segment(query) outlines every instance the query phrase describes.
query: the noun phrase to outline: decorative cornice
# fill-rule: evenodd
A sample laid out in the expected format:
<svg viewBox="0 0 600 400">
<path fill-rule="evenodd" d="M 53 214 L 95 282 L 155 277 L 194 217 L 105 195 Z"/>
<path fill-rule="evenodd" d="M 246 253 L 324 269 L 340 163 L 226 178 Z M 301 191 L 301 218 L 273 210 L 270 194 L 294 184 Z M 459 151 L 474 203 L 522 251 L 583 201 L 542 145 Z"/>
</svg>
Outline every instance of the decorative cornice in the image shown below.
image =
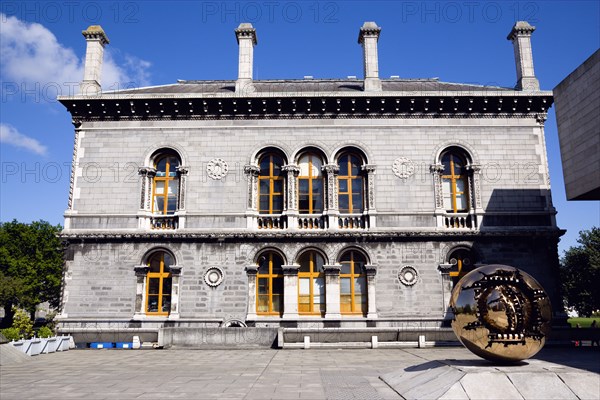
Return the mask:
<svg viewBox="0 0 600 400">
<path fill-rule="evenodd" d="M 78 124 L 82 121 L 125 121 L 198 120 L 309 119 L 367 119 L 486 118 L 539 118 L 538 115 L 544 115 L 553 102 L 553 96 L 543 94 L 519 95 L 512 93 L 500 96 L 407 96 L 385 96 L 357 97 L 323 95 L 317 98 L 285 97 L 250 98 L 244 99 L 228 97 L 212 98 L 181 98 L 176 94 L 169 98 L 133 98 L 129 99 L 107 98 L 61 98 L 60 100 L 72 115 L 74 123 Z M 318 101 L 319 107 L 313 106 Z"/>
<path fill-rule="evenodd" d="M 109 43 L 109 40 L 106 34 L 103 30 L 100 25 L 92 25 L 87 28 L 87 30 L 82 31 L 82 35 L 84 36 L 86 40 L 98 40 L 103 46 Z"/>
<path fill-rule="evenodd" d="M 149 232 L 145 231 L 124 233 L 114 232 L 89 232 L 74 233 L 66 232 L 59 235 L 59 237 L 72 243 L 79 242 L 100 240 L 111 241 L 115 240 L 136 241 L 155 241 L 188 240 L 212 242 L 235 241 L 255 241 L 262 242 L 270 240 L 316 240 L 321 241 L 326 240 L 355 241 L 359 235 L 361 240 L 384 241 L 396 239 L 425 239 L 430 238 L 454 240 L 460 238 L 509 237 L 560 237 L 567 231 L 558 229 L 518 229 L 512 228 L 503 230 L 443 230 L 421 231 L 357 231 L 353 230 L 341 231 L 306 232 L 300 231 L 296 232 L 281 230 L 254 232 L 226 232 L 218 234 L 213 233 L 166 231 Z"/>
<path fill-rule="evenodd" d="M 377 26 L 378 25 L 374 22 L 365 22 L 361 28 L 360 29 L 358 39 L 358 43 L 361 44 L 364 42 L 365 37 L 373 37 L 377 39 L 379 38 L 381 30 L 381 27 Z"/>
<path fill-rule="evenodd" d="M 237 27 L 239 28 L 235 29 L 236 38 L 239 44 L 240 39 L 247 38 L 251 39 L 253 44 L 257 46 L 257 38 L 256 31 L 251 24 L 247 23 L 242 23 Z"/>
<path fill-rule="evenodd" d="M 518 36 L 530 36 L 534 32 L 536 28 L 525 21 L 517 21 L 508 35 L 506 40 L 514 40 Z"/>
</svg>

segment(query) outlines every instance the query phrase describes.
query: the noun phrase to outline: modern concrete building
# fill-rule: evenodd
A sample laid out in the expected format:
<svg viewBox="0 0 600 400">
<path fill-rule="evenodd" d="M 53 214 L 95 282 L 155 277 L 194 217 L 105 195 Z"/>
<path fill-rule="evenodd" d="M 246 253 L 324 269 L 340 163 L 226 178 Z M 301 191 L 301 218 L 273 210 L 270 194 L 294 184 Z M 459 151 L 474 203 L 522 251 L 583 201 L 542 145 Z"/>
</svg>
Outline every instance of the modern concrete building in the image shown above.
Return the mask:
<svg viewBox="0 0 600 400">
<path fill-rule="evenodd" d="M 596 50 L 587 60 L 564 79 L 553 91 L 556 101 L 556 114 L 566 194 L 568 200 L 600 200 L 600 50 Z"/>
<path fill-rule="evenodd" d="M 380 78 L 377 47 L 381 28 L 369 21 L 357 32 L 364 59 L 364 79 L 253 80 L 253 47 L 258 45 L 257 34 L 251 24 L 242 24 L 234 31 L 239 47 L 239 79 L 227 81 L 179 81 L 175 84 L 109 92 L 100 92 L 102 52 L 109 39 L 98 25 L 83 32 L 88 44 L 82 94 L 59 99 L 72 116 L 75 132 L 71 187 L 63 237 L 69 241 L 60 328 L 83 341 L 128 339 L 137 334 L 148 340 L 176 341 L 178 329 L 196 332 L 227 326 L 309 329 L 350 328 L 364 332 L 411 327 L 417 330 L 434 330 L 447 325 L 449 296 L 455 280 L 478 264 L 497 263 L 519 267 L 536 277 L 551 295 L 557 316 L 563 311 L 557 288 L 557 241 L 562 232 L 557 228 L 550 190 L 544 130 L 547 112 L 553 101 L 552 92 L 540 90 L 533 68 L 530 37 L 534 27 L 519 21 L 508 35 L 514 46 L 518 80 L 515 89 L 443 82 L 436 79 Z M 185 341 L 205 341 L 208 336 L 190 334 Z"/>
</svg>

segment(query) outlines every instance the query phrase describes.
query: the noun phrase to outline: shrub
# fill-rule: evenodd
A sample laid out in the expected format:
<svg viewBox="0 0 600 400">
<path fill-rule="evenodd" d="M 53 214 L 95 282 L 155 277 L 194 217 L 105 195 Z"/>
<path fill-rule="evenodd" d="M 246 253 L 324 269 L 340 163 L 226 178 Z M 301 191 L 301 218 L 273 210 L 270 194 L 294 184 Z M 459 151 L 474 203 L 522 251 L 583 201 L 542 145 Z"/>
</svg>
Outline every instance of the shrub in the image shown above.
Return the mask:
<svg viewBox="0 0 600 400">
<path fill-rule="evenodd" d="M 21 339 L 18 328 L 10 327 L 9 328 L 3 329 L 1 331 L 2 335 L 8 340 L 10 341 L 14 340 L 16 341 Z"/>
<path fill-rule="evenodd" d="M 49 327 L 45 326 L 43 326 L 37 330 L 37 336 L 40 338 L 46 338 L 54 336 L 53 332 L 52 331 Z"/>
<path fill-rule="evenodd" d="M 33 324 L 28 313 L 23 310 L 15 308 L 15 311 L 12 328 L 14 328 L 18 331 L 20 338 L 29 339 L 33 334 Z"/>
</svg>

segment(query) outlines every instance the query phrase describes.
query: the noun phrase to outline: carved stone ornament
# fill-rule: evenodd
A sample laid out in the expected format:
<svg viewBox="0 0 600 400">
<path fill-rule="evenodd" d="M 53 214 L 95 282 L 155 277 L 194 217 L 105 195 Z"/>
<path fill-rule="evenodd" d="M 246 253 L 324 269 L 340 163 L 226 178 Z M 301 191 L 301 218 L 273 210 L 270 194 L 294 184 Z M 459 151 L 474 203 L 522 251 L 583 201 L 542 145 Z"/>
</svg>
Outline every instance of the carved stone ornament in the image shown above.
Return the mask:
<svg viewBox="0 0 600 400">
<path fill-rule="evenodd" d="M 224 278 L 224 276 L 223 272 L 220 268 L 216 267 L 211 267 L 205 272 L 204 276 L 204 280 L 207 285 L 211 287 L 215 287 L 221 284 Z"/>
<path fill-rule="evenodd" d="M 208 162 L 206 169 L 209 177 L 215 180 L 219 180 L 225 177 L 228 173 L 228 165 L 226 161 L 220 158 L 214 158 Z"/>
<path fill-rule="evenodd" d="M 416 269 L 414 267 L 410 266 L 405 266 L 403 267 L 402 267 L 398 274 L 398 277 L 401 283 L 407 286 L 412 286 L 417 283 L 418 277 L 418 273 Z"/>
<path fill-rule="evenodd" d="M 408 179 L 411 176 L 415 173 L 415 165 L 413 161 L 409 159 L 404 157 L 400 157 L 395 160 L 392 166 L 392 170 L 395 175 L 400 178 L 404 180 Z"/>
</svg>

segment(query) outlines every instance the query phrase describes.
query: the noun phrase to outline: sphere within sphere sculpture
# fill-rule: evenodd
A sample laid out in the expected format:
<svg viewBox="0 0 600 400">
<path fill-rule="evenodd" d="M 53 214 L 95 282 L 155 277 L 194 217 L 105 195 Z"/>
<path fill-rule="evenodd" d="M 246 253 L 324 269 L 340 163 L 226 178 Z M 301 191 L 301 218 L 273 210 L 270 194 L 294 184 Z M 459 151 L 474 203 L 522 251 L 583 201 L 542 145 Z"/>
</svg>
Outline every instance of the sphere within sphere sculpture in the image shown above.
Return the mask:
<svg viewBox="0 0 600 400">
<path fill-rule="evenodd" d="M 466 274 L 453 289 L 449 305 L 454 313 L 452 324 L 453 331 L 464 346 L 476 355 L 491 361 L 507 363 L 514 363 L 532 357 L 544 346 L 546 337 L 550 330 L 551 316 L 551 308 L 548 296 L 538 282 L 528 274 L 514 267 L 503 265 L 487 265 L 476 269 Z"/>
</svg>

